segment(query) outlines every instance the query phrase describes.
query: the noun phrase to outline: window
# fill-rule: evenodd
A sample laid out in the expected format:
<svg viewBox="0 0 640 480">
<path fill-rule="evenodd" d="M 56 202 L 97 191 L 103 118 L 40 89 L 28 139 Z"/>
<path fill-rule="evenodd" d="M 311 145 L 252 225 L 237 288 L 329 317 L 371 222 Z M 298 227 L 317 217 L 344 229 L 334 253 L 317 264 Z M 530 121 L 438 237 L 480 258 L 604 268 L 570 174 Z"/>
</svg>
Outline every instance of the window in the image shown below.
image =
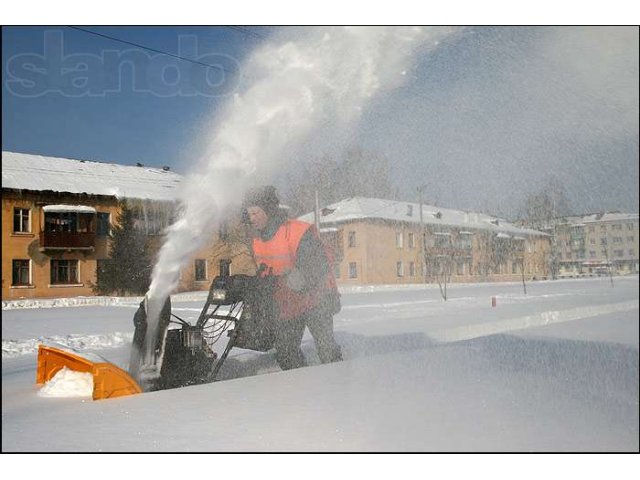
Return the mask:
<svg viewBox="0 0 640 480">
<path fill-rule="evenodd" d="M 603 224 L 601 225 L 600 226 L 600 230 L 602 231 L 606 231 L 606 226 L 607 225 Z"/>
<path fill-rule="evenodd" d="M 633 242 L 634 240 L 634 236 L 627 236 L 627 242 Z"/>
<path fill-rule="evenodd" d="M 77 212 L 57 212 L 53 213 L 45 213 L 45 231 L 49 233 L 73 232 L 77 232 Z"/>
<path fill-rule="evenodd" d="M 607 239 L 606 237 L 602 237 L 600 240 L 601 245 L 607 245 Z"/>
<path fill-rule="evenodd" d="M 416 276 L 415 262 L 409 262 L 409 276 L 414 277 Z"/>
<path fill-rule="evenodd" d="M 79 283 L 78 270 L 78 260 L 51 260 L 51 284 L 75 284 Z"/>
<path fill-rule="evenodd" d="M 595 227 L 593 226 L 589 226 L 588 229 L 589 233 L 595 233 Z"/>
<path fill-rule="evenodd" d="M 110 235 L 110 212 L 97 212 L 97 224 L 96 235 L 101 236 L 106 236 Z"/>
<path fill-rule="evenodd" d="M 355 231 L 352 231 L 348 232 L 348 247 L 356 247 L 356 233 Z M 354 278 L 356 277 L 351 277 Z"/>
<path fill-rule="evenodd" d="M 615 236 L 617 237 L 613 237 L 613 243 L 622 243 L 622 237 L 621 237 Z"/>
<path fill-rule="evenodd" d="M 595 258 L 596 256 L 596 251 L 590 251 L 589 254 L 590 258 Z"/>
<path fill-rule="evenodd" d="M 519 264 L 516 262 L 512 262 L 512 274 L 516 274 L 519 273 Z"/>
<path fill-rule="evenodd" d="M 470 272 L 470 264 L 468 259 L 459 259 L 457 260 L 456 261 L 456 274 L 459 275 L 465 275 L 469 270 Z"/>
<path fill-rule="evenodd" d="M 204 281 L 207 279 L 206 268 L 206 260 L 204 259 L 196 259 L 195 262 L 195 281 Z"/>
<path fill-rule="evenodd" d="M 14 208 L 14 222 L 13 231 L 20 233 L 30 233 L 30 225 L 29 216 L 30 210 L 23 208 Z"/>
<path fill-rule="evenodd" d="M 622 230 L 622 225 L 620 224 L 616 224 L 612 225 L 612 230 Z"/>
<path fill-rule="evenodd" d="M 628 252 L 629 256 L 633 256 L 632 257 L 636 254 L 635 253 L 634 249 L 629 249 Z"/>
<path fill-rule="evenodd" d="M 17 286 L 21 286 L 30 285 L 30 260 L 12 260 L 12 285 Z"/>
<path fill-rule="evenodd" d="M 434 234 L 435 238 L 435 247 L 441 247 L 439 248 L 448 247 L 450 244 L 450 237 L 448 233 L 436 233 Z"/>
<path fill-rule="evenodd" d="M 590 238 L 590 244 L 592 244 L 592 245 L 596 244 L 596 242 L 595 238 Z"/>
<path fill-rule="evenodd" d="M 472 235 L 464 234 L 462 234 L 457 237 L 457 240 L 458 248 L 468 250 L 472 249 Z"/>
<path fill-rule="evenodd" d="M 399 248 L 403 248 L 403 233 L 401 232 L 396 232 L 396 246 Z"/>
<path fill-rule="evenodd" d="M 339 279 L 341 275 L 340 268 L 340 264 L 338 263 L 337 262 L 334 266 L 334 275 L 336 279 Z"/>
<path fill-rule="evenodd" d="M 624 255 L 624 254 L 623 250 L 614 250 L 614 256 L 617 257 L 623 257 Z"/>
<path fill-rule="evenodd" d="M 403 277 L 404 275 L 404 273 L 403 262 L 399 261 L 401 262 L 397 262 L 397 276 L 399 277 Z"/>
<path fill-rule="evenodd" d="M 572 253 L 570 252 L 566 252 L 565 256 L 567 260 L 568 259 L 572 259 Z"/>
<path fill-rule="evenodd" d="M 350 262 L 349 265 L 349 278 L 357 278 L 357 266 L 356 262 Z"/>
<path fill-rule="evenodd" d="M 627 224 L 627 229 L 631 231 L 633 231 L 634 227 L 633 223 L 627 223 L 626 226 Z"/>
<path fill-rule="evenodd" d="M 415 248 L 415 237 L 414 233 L 410 232 L 409 234 L 408 232 L 408 244 L 409 248 Z"/>
</svg>

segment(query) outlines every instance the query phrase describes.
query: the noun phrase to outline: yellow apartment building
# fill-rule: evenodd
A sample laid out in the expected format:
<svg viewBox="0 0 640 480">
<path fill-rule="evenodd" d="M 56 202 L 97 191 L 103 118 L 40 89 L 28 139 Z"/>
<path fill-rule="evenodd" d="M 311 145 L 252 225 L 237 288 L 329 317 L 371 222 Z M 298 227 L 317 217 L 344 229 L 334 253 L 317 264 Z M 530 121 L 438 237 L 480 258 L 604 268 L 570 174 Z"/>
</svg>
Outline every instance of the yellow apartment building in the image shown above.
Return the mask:
<svg viewBox="0 0 640 480">
<path fill-rule="evenodd" d="M 336 262 L 335 273 L 340 285 L 403 284 L 441 281 L 445 279 L 450 282 L 517 281 L 524 275 L 526 279 L 544 279 L 548 277 L 548 258 L 551 236 L 542 232 L 518 227 L 504 220 L 487 215 L 401 201 L 355 197 L 332 204 L 321 210 L 318 223 L 322 237 L 333 247 Z M 312 223 L 315 219 L 312 213 L 299 218 Z"/>
<path fill-rule="evenodd" d="M 127 166 L 108 163 L 8 152 L 2 152 L 2 300 L 28 298 L 68 297 L 93 295 L 92 285 L 96 282 L 97 264 L 108 257 L 110 229 L 118 217 L 120 200 L 125 199 L 136 213 L 137 223 L 148 235 L 151 242 L 160 242 L 162 230 L 171 223 L 176 201 L 176 189 L 182 177 L 166 168 L 161 169 L 142 166 Z"/>
</svg>

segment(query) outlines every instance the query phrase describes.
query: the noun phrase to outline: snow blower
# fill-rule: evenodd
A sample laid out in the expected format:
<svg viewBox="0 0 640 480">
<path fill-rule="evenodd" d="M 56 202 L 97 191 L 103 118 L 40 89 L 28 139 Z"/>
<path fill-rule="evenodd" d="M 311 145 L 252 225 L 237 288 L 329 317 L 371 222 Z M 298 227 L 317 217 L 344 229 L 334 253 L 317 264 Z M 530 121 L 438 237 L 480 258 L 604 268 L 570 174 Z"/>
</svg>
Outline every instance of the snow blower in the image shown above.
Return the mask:
<svg viewBox="0 0 640 480">
<path fill-rule="evenodd" d="M 77 371 L 92 373 L 94 380 L 93 400 L 213 382 L 233 347 L 265 352 L 273 348 L 274 338 L 273 322 L 275 317 L 272 280 L 255 276 L 229 274 L 230 261 L 224 259 L 220 264 L 220 274 L 212 282 L 205 303 L 197 320 L 193 325 L 171 312 L 171 303 L 168 297 L 160 313 L 156 328 L 150 331 L 147 319 L 148 309 L 148 298 L 142 301 L 134 316 L 134 332 L 128 373 L 96 355 L 88 355 L 66 347 L 40 345 L 38 356 L 37 383 L 41 384 L 49 380 L 64 367 Z M 213 345 L 226 333 L 228 341 L 220 357 L 213 351 Z"/>
</svg>

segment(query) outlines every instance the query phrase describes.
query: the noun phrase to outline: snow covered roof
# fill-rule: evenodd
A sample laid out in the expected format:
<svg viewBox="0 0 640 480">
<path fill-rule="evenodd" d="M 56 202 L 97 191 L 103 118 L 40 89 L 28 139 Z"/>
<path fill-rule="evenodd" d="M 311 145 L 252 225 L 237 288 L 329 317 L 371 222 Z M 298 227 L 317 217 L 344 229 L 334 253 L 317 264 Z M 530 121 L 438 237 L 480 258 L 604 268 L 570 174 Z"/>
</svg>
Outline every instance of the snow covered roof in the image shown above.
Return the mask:
<svg viewBox="0 0 640 480">
<path fill-rule="evenodd" d="M 420 223 L 420 204 L 402 201 L 378 199 L 361 197 L 352 197 L 327 206 L 324 210 L 327 215 L 321 215 L 320 222 L 322 227 L 365 219 L 379 219 L 399 222 Z M 422 209 L 424 225 L 462 228 L 467 232 L 471 229 L 477 229 L 523 235 L 548 236 L 547 234 L 536 230 L 520 228 L 504 220 L 480 213 L 462 211 L 427 205 L 423 205 Z M 303 221 L 313 222 L 313 212 L 299 217 Z"/>
<path fill-rule="evenodd" d="M 92 213 L 96 213 L 96 209 L 92 207 L 88 206 L 78 205 L 70 205 L 63 204 L 59 205 L 47 205 L 43 207 L 43 211 L 48 212 L 54 212 L 58 213 L 63 212 L 69 212 Z"/>
<path fill-rule="evenodd" d="M 179 174 L 158 168 L 130 166 L 86 160 L 78 160 L 2 151 L 2 187 L 21 190 L 65 192 L 79 194 L 104 195 L 122 198 L 132 198 L 162 201 L 173 201 L 177 199 L 177 189 L 183 177 Z"/>
<path fill-rule="evenodd" d="M 606 222 L 619 221 L 631 221 L 639 219 L 639 214 L 614 212 L 609 212 L 605 213 L 591 214 L 580 217 L 582 223 Z"/>
</svg>

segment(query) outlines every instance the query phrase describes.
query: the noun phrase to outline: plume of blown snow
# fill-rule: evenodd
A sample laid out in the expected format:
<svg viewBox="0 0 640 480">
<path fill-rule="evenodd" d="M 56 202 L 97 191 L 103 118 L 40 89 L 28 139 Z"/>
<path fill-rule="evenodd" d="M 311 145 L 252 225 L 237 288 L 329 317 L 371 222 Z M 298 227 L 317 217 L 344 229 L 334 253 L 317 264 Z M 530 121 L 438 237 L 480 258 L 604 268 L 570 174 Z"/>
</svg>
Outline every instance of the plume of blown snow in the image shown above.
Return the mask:
<svg viewBox="0 0 640 480">
<path fill-rule="evenodd" d="M 241 72 L 252 81 L 245 90 L 234 95 L 219 115 L 205 154 L 185 180 L 181 192 L 182 214 L 180 219 L 168 229 L 166 240 L 160 251 L 147 295 L 151 332 L 153 336 L 153 322 L 167 297 L 177 286 L 181 269 L 198 249 L 204 246 L 231 206 L 240 204 L 244 189 L 256 180 L 268 181 L 270 175 L 291 161 L 289 154 L 317 128 L 328 123 L 345 129 L 357 121 L 366 105 L 373 97 L 402 84 L 416 54 L 435 48 L 441 39 L 453 33 L 457 29 L 446 27 L 317 27 L 296 31 L 299 35 L 293 38 L 286 32 L 261 46 L 249 57 Z"/>
</svg>

